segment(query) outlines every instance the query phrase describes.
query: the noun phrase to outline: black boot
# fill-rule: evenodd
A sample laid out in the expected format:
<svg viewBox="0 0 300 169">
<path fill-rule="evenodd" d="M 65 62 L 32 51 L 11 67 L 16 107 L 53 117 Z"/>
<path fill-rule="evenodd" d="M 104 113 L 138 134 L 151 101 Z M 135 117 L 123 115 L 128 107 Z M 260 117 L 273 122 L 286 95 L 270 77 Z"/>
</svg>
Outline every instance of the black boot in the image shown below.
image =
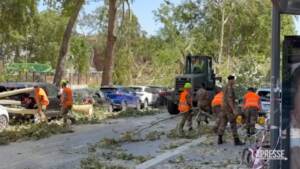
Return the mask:
<svg viewBox="0 0 300 169">
<path fill-rule="evenodd" d="M 219 146 L 221 144 L 223 144 L 223 142 L 222 135 L 219 135 L 218 138 L 218 142 Z"/>
<path fill-rule="evenodd" d="M 251 129 L 247 129 L 247 137 L 251 137 L 250 130 Z"/>
<path fill-rule="evenodd" d="M 236 146 L 241 145 L 245 145 L 245 143 L 241 142 L 239 138 L 237 137 L 238 138 L 234 138 L 234 143 Z"/>
</svg>

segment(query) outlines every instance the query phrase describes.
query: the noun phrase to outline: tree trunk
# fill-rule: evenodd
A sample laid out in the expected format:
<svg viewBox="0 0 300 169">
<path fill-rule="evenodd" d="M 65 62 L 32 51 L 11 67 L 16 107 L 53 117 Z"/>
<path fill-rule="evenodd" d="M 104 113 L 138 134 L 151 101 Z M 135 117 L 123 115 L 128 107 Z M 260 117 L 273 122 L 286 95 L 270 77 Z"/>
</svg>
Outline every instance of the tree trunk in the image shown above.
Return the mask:
<svg viewBox="0 0 300 169">
<path fill-rule="evenodd" d="M 60 82 L 62 79 L 64 72 L 65 61 L 66 55 L 68 51 L 69 42 L 75 22 L 79 14 L 79 12 L 85 0 L 77 0 L 77 1 L 74 7 L 74 10 L 72 14 L 69 19 L 67 26 L 65 30 L 62 42 L 60 48 L 58 60 L 56 68 L 56 70 L 53 82 L 56 86 L 59 86 Z"/>
<path fill-rule="evenodd" d="M 221 25 L 220 40 L 220 45 L 219 49 L 220 48 L 219 50 L 218 63 L 221 63 L 222 61 L 223 50 L 224 44 L 224 35 L 225 19 L 225 8 L 224 3 L 223 1 L 222 8 L 222 14 Z"/>
<path fill-rule="evenodd" d="M 103 67 L 104 65 L 103 63 L 105 59 L 104 58 L 104 50 L 102 50 L 98 47 L 94 46 L 93 49 L 94 56 L 93 59 L 93 63 L 97 71 L 103 71 Z"/>
<path fill-rule="evenodd" d="M 116 20 L 117 6 L 116 0 L 109 0 L 109 17 L 108 28 L 107 43 L 105 57 L 105 63 L 103 73 L 102 82 L 102 86 L 107 85 L 112 85 L 112 79 L 114 67 L 114 48 L 116 40 L 116 36 L 114 34 L 115 24 Z"/>
</svg>

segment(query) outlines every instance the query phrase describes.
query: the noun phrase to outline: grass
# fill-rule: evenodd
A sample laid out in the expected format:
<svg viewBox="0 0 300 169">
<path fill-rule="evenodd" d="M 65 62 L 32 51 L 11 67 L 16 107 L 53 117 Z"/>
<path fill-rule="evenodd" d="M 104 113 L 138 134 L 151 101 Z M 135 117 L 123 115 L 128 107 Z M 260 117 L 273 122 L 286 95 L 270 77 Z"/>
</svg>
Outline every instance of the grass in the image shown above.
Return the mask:
<svg viewBox="0 0 300 169">
<path fill-rule="evenodd" d="M 162 137 L 160 136 L 165 134 L 166 133 L 157 131 L 153 131 L 148 133 L 145 135 L 146 140 L 148 140 L 153 141 L 158 140 Z"/>
<path fill-rule="evenodd" d="M 0 132 L 0 145 L 4 145 L 21 140 L 38 140 L 44 138 L 50 137 L 52 135 L 63 133 L 68 133 L 73 132 L 71 129 L 55 123 L 51 123 L 49 124 L 45 123 L 41 123 L 39 124 L 34 124 L 23 126 L 17 127 L 13 129 L 9 130 L 9 129 Z"/>
<path fill-rule="evenodd" d="M 162 149 L 164 150 L 168 150 L 177 148 L 182 144 L 178 144 L 172 143 L 171 144 L 163 146 Z"/>
<path fill-rule="evenodd" d="M 144 156 L 135 156 L 132 154 L 131 154 L 124 152 L 119 152 L 121 153 L 116 153 L 115 159 L 116 158 L 121 160 L 130 161 L 132 160 L 138 163 L 142 163 L 148 160 L 148 158 Z"/>
<path fill-rule="evenodd" d="M 112 116 L 112 118 L 130 117 L 138 117 L 145 116 L 154 115 L 162 112 L 158 110 L 141 110 L 141 111 L 133 109 L 129 109 L 125 111 L 122 111 L 116 115 Z"/>
<path fill-rule="evenodd" d="M 104 138 L 99 142 L 97 147 L 99 147 L 109 149 L 114 149 L 120 147 L 120 141 L 114 139 L 108 138 Z"/>
<path fill-rule="evenodd" d="M 104 114 L 108 112 L 105 112 L 103 109 L 99 108 L 94 108 L 94 112 L 91 118 L 87 117 L 87 115 L 83 115 L 85 114 L 75 112 L 73 113 L 75 116 L 76 122 L 74 123 L 78 125 L 83 124 L 98 124 L 103 122 L 107 117 L 108 116 Z"/>
<path fill-rule="evenodd" d="M 114 165 L 110 165 L 106 163 L 101 162 L 101 161 L 94 156 L 92 156 L 87 158 L 83 160 L 82 160 L 80 165 L 81 169 L 128 169 L 122 166 Z"/>
<path fill-rule="evenodd" d="M 179 157 L 178 155 L 175 159 L 169 160 L 169 163 L 181 163 L 185 162 L 185 158 L 181 155 Z"/>
<path fill-rule="evenodd" d="M 120 139 L 108 138 L 104 138 L 99 142 L 96 144 L 91 146 L 91 148 L 92 150 L 94 146 L 96 148 L 98 147 L 108 149 L 115 149 L 120 147 L 120 144 L 127 142 L 133 142 L 142 141 L 142 140 L 135 138 L 133 133 L 131 132 L 126 132 L 121 134 Z"/>
<path fill-rule="evenodd" d="M 141 139 L 137 138 L 135 134 L 132 132 L 131 131 L 127 131 L 127 132 L 122 133 L 120 137 L 119 142 L 133 142 L 144 141 Z"/>
<path fill-rule="evenodd" d="M 76 124 L 97 124 L 101 123 L 106 119 L 110 118 L 114 119 L 119 118 L 133 117 L 137 117 L 153 115 L 160 113 L 162 111 L 156 110 L 141 110 L 141 111 L 133 109 L 129 109 L 125 111 L 110 113 L 106 112 L 105 109 L 101 108 L 96 108 L 95 107 L 93 116 L 90 118 L 89 118 L 81 113 L 78 113 L 74 112 L 74 113 L 76 117 Z"/>
<path fill-rule="evenodd" d="M 117 165 L 117 166 L 108 165 L 107 161 L 121 160 L 126 162 L 131 161 L 133 161 L 138 164 L 146 161 L 152 157 L 144 156 L 136 156 L 130 153 L 125 152 L 125 150 L 121 148 L 121 144 L 126 142 L 130 142 L 141 141 L 143 140 L 136 139 L 134 133 L 129 131 L 121 134 L 119 139 L 109 138 L 104 138 L 97 143 L 89 146 L 88 148 L 88 152 L 89 154 L 88 158 L 81 161 L 81 168 L 84 169 L 122 169 L 125 167 L 121 166 Z M 100 155 L 98 154 L 101 153 Z"/>
</svg>

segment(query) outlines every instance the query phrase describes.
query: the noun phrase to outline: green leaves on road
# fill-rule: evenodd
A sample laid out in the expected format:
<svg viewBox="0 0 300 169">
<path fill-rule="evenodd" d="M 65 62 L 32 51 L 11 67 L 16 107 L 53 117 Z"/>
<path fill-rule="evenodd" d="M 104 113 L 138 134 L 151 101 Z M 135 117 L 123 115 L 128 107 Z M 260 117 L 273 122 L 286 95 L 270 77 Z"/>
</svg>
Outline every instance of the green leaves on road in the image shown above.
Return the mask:
<svg viewBox="0 0 300 169">
<path fill-rule="evenodd" d="M 0 145 L 10 144 L 8 143 L 13 142 L 14 142 L 22 140 L 22 141 L 27 140 L 38 140 L 44 138 L 51 137 L 49 136 L 61 133 L 69 133 L 73 132 L 72 130 L 63 126 L 59 125 L 55 123 L 48 124 L 46 123 L 42 123 L 38 124 L 34 124 L 25 126 L 16 127 L 12 129 L 8 129 L 1 132 L 0 133 Z"/>
</svg>

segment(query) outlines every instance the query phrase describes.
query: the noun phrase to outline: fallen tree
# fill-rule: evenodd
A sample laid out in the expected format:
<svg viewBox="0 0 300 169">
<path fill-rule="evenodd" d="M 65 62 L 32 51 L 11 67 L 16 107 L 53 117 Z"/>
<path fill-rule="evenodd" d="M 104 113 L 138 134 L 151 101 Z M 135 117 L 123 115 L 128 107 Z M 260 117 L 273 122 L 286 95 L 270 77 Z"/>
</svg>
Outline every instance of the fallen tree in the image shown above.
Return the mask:
<svg viewBox="0 0 300 169">
<path fill-rule="evenodd" d="M 17 108 L 5 107 L 4 108 L 10 113 L 16 114 L 27 115 L 34 115 L 36 112 L 36 110 L 34 109 Z"/>
<path fill-rule="evenodd" d="M 21 101 L 11 100 L 0 100 L 0 105 L 21 105 Z"/>
<path fill-rule="evenodd" d="M 91 118 L 93 114 L 93 105 L 91 104 L 88 104 L 84 105 L 73 105 L 72 111 L 78 112 L 81 113 L 85 113 L 83 114 L 87 115 Z"/>
<path fill-rule="evenodd" d="M 1 92 L 0 94 L 0 98 L 3 98 L 11 96 L 20 94 L 25 93 L 29 93 L 35 90 L 33 89 L 35 88 L 25 88 L 21 89 L 18 89 L 10 91 Z"/>
<path fill-rule="evenodd" d="M 90 117 L 92 117 L 93 113 L 93 105 L 89 104 L 90 105 L 73 105 L 73 109 L 72 110 L 76 112 L 82 113 L 89 116 Z M 32 109 L 18 108 L 5 107 L 5 108 L 9 113 L 25 115 L 33 115 L 35 114 L 37 110 L 36 109 Z"/>
</svg>

